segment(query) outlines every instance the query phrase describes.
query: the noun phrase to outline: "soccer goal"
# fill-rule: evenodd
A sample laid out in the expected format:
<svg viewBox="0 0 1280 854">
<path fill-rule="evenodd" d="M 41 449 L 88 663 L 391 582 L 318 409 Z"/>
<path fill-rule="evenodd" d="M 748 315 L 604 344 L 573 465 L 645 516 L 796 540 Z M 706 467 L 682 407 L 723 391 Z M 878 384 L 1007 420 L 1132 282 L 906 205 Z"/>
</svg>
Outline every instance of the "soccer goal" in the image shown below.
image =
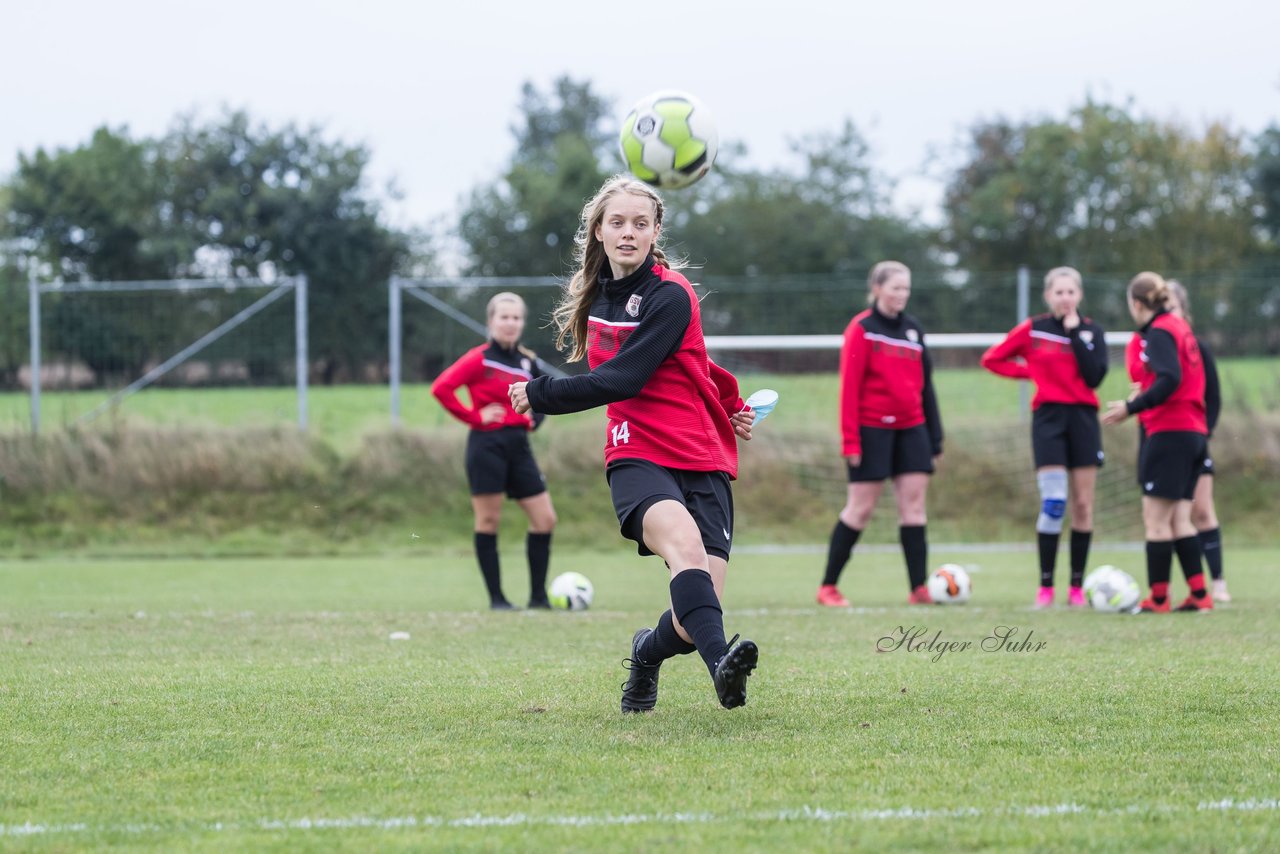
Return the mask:
<svg viewBox="0 0 1280 854">
<path fill-rule="evenodd" d="M 118 410 L 127 399 L 149 387 L 160 386 L 175 390 L 211 387 L 294 385 L 298 428 L 307 428 L 308 349 L 306 276 L 273 279 L 245 278 L 135 281 L 40 282 L 33 272 L 29 281 L 31 429 L 38 434 L 43 426 L 43 392 L 58 391 L 63 423 L 69 425 L 91 423 L 105 413 Z M 237 422 L 278 420 L 279 407 L 264 401 L 262 412 L 229 414 Z M 293 295 L 293 313 L 272 307 Z M 170 405 L 190 406 L 192 398 L 185 398 Z"/>
</svg>

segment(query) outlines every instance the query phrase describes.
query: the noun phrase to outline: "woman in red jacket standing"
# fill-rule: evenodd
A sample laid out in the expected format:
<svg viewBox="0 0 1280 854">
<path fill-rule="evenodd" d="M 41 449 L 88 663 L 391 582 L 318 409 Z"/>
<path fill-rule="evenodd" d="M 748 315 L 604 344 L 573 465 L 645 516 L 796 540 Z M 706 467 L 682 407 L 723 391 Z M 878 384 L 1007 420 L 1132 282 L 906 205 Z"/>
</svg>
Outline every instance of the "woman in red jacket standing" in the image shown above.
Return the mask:
<svg viewBox="0 0 1280 854">
<path fill-rule="evenodd" d="M 911 292 L 910 269 L 897 261 L 882 261 L 874 266 L 868 278 L 870 307 L 855 316 L 846 329 L 841 355 L 841 405 L 842 449 L 848 474 L 847 501 L 832 532 L 824 577 L 816 595 L 819 605 L 844 608 L 850 604 L 835 585 L 872 513 L 887 479 L 892 478 L 899 516 L 899 532 L 908 574 L 910 605 L 931 603 L 926 585 L 927 575 L 926 496 L 929 478 L 942 454 L 943 430 L 931 378 L 931 366 L 921 324 L 905 311 Z"/>
<path fill-rule="evenodd" d="M 519 344 L 527 312 L 524 301 L 515 293 L 503 292 L 492 297 L 487 306 L 489 341 L 467 352 L 434 381 L 431 392 L 453 416 L 470 427 L 465 458 L 474 515 L 474 547 L 493 610 L 512 610 L 501 588 L 497 536 L 505 494 L 516 501 L 529 518 L 526 549 L 530 575 L 529 608 L 550 608 L 545 588 L 553 529 L 557 520 L 545 480 L 533 456 L 527 435 L 541 423 L 542 416 L 519 414 L 511 407 L 507 389 L 512 382 L 525 381 L 541 375 L 535 354 Z M 457 398 L 458 389 L 467 388 L 471 403 L 469 407 Z"/>
<path fill-rule="evenodd" d="M 1200 543 L 1191 520 L 1191 504 L 1207 451 L 1207 424 L 1205 402 L 1205 371 L 1197 342 L 1187 322 L 1166 310 L 1171 296 L 1166 281 L 1156 273 L 1142 272 L 1128 284 L 1128 308 L 1139 329 L 1126 348 L 1126 361 L 1131 378 L 1140 390 L 1126 401 L 1110 401 L 1103 417 L 1104 424 L 1118 424 L 1132 415 L 1138 415 L 1145 438 L 1140 447 L 1138 477 L 1142 492 L 1142 506 L 1150 596 L 1138 606 L 1144 613 L 1168 613 L 1171 609 L 1169 590 L 1173 555 L 1177 555 L 1191 593 L 1176 611 L 1209 612 L 1214 606 L 1205 586 Z"/>
<path fill-rule="evenodd" d="M 1032 403 L 1032 444 L 1041 509 L 1036 521 L 1040 576 L 1035 608 L 1045 608 L 1053 605 L 1055 564 L 1069 498 L 1071 517 L 1069 607 L 1083 607 L 1087 604 L 1082 587 L 1092 535 L 1092 519 L 1097 471 L 1104 461 L 1098 417 L 1098 400 L 1095 392 L 1109 369 L 1103 328 L 1078 312 L 1083 293 L 1081 274 L 1072 267 L 1058 267 L 1045 276 L 1044 300 L 1050 311 L 1023 321 L 981 357 L 982 367 L 1000 376 L 1032 380 L 1037 388 Z"/>
</svg>

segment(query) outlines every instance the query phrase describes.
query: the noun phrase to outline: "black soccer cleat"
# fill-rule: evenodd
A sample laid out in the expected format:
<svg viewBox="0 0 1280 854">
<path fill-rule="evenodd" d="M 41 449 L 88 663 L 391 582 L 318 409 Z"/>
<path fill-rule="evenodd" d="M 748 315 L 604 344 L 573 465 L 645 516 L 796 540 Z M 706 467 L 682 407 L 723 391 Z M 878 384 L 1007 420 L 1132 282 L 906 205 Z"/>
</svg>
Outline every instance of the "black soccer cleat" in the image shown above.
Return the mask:
<svg viewBox="0 0 1280 854">
<path fill-rule="evenodd" d="M 548 599 L 544 598 L 539 599 L 530 599 L 526 607 L 531 610 L 550 610 L 552 606 Z"/>
<path fill-rule="evenodd" d="M 661 664 L 647 665 L 642 662 L 638 652 L 642 643 L 654 630 L 649 628 L 643 628 L 636 631 L 633 637 L 631 657 L 623 660 L 623 664 L 630 669 L 629 679 L 622 685 L 621 712 L 627 713 L 652 711 L 656 706 L 659 671 Z"/>
<path fill-rule="evenodd" d="M 729 643 L 729 648 L 717 663 L 713 675 L 713 681 L 721 705 L 728 709 L 739 707 L 746 704 L 746 681 L 752 671 L 756 668 L 759 654 L 757 645 L 751 640 L 738 641 L 739 636 L 735 635 Z"/>
<path fill-rule="evenodd" d="M 490 610 L 499 611 L 503 611 L 516 610 L 516 607 L 508 601 L 504 599 L 492 600 L 490 604 Z"/>
</svg>

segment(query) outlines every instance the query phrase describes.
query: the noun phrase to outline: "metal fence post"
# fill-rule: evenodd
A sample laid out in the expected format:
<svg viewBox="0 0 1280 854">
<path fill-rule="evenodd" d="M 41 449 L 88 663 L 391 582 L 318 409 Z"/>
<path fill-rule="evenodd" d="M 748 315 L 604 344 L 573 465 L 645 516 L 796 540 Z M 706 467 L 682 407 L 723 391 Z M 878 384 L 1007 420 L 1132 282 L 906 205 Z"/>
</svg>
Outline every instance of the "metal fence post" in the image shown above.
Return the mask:
<svg viewBox="0 0 1280 854">
<path fill-rule="evenodd" d="M 398 277 L 392 276 L 388 282 L 389 314 L 388 322 L 389 338 L 389 374 L 391 401 L 391 423 L 394 428 L 399 426 L 400 420 L 401 389 L 402 327 L 402 294 Z"/>
<path fill-rule="evenodd" d="M 31 414 L 31 426 L 33 435 L 39 435 L 41 423 L 41 388 L 40 291 L 33 259 L 28 257 L 30 371 L 31 369 L 31 394 L 30 398 Z"/>
<path fill-rule="evenodd" d="M 1020 323 L 1029 317 L 1029 290 L 1030 284 L 1029 268 L 1025 265 L 1020 265 L 1017 270 L 1017 322 Z M 1029 419 L 1029 381 L 1024 381 L 1019 384 L 1020 410 L 1021 419 L 1025 421 Z"/>
<path fill-rule="evenodd" d="M 308 402 L 307 398 L 309 366 L 308 345 L 308 281 L 306 275 L 299 275 L 295 283 L 295 327 L 296 349 L 296 380 L 299 430 L 306 431 L 308 426 Z"/>
</svg>

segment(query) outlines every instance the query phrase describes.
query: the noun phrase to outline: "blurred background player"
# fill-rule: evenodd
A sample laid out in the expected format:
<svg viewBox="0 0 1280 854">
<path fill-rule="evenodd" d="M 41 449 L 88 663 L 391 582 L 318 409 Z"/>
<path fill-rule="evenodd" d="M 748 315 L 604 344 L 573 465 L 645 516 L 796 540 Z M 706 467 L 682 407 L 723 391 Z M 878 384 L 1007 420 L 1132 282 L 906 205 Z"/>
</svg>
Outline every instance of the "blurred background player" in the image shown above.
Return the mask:
<svg viewBox="0 0 1280 854">
<path fill-rule="evenodd" d="M 1107 373 L 1108 363 L 1104 329 L 1078 312 L 1084 289 L 1080 273 L 1072 267 L 1057 267 L 1045 276 L 1044 300 L 1050 311 L 1018 323 L 1002 341 L 985 351 L 980 365 L 998 376 L 1031 380 L 1037 389 L 1032 401 L 1032 447 L 1041 504 L 1036 523 L 1040 581 L 1034 607 L 1043 608 L 1053 605 L 1055 567 L 1065 512 L 1070 501 L 1071 529 L 1069 607 L 1085 607 L 1087 603 L 1082 587 L 1093 530 L 1093 509 L 1097 472 L 1104 460 L 1098 416 L 1099 403 L 1095 391 Z"/>
<path fill-rule="evenodd" d="M 556 515 L 544 479 L 531 450 L 528 433 L 539 426 L 543 416 L 518 413 L 511 406 L 507 390 L 512 382 L 525 381 L 542 375 L 533 352 L 519 344 L 528 311 L 522 297 L 506 291 L 493 296 L 487 305 L 488 342 L 470 350 L 437 377 L 431 392 L 452 415 L 470 427 L 465 459 L 474 515 L 474 547 L 493 610 L 513 609 L 501 588 L 497 536 L 505 494 L 515 500 L 529 518 L 526 549 L 530 578 L 529 608 L 550 608 L 545 587 Z M 462 404 L 456 393 L 466 387 L 472 405 Z"/>
<path fill-rule="evenodd" d="M 1215 471 L 1210 451 L 1206 448 L 1205 461 L 1197 481 L 1191 509 L 1191 522 L 1196 529 L 1205 563 L 1208 567 L 1212 581 L 1212 596 L 1218 602 L 1226 603 L 1231 600 L 1225 580 L 1220 528 L 1214 498 Z M 1205 373 L 1205 402 L 1208 437 L 1211 438 L 1221 412 L 1221 388 L 1215 360 L 1203 337 L 1196 336 Z M 1169 311 L 1186 321 L 1190 326 L 1193 322 L 1188 295 L 1184 286 L 1176 280 L 1167 280 L 1170 293 Z"/>
<path fill-rule="evenodd" d="M 848 473 L 847 499 L 831 535 L 826 570 L 816 596 L 819 605 L 844 608 L 850 604 L 837 587 L 838 579 L 874 510 L 886 480 L 892 477 L 899 518 L 899 533 L 908 573 L 911 605 L 931 602 L 926 586 L 927 572 L 926 497 L 929 479 L 942 452 L 943 430 L 933 385 L 930 360 L 919 321 L 905 312 L 911 291 L 911 270 L 897 261 L 881 261 L 869 273 L 869 308 L 856 315 L 845 330 L 840 364 L 842 449 Z"/>
<path fill-rule="evenodd" d="M 1150 596 L 1138 605 L 1144 613 L 1168 613 L 1171 609 L 1169 589 L 1173 555 L 1177 555 L 1191 593 L 1175 610 L 1205 612 L 1214 608 L 1204 584 L 1199 540 L 1190 519 L 1191 503 L 1206 453 L 1205 376 L 1198 346 L 1187 322 L 1168 311 L 1169 287 L 1160 275 L 1143 271 L 1128 286 L 1128 308 L 1138 330 L 1126 348 L 1126 362 L 1131 379 L 1139 389 L 1126 401 L 1110 401 L 1102 420 L 1106 424 L 1119 424 L 1131 415 L 1138 415 L 1145 438 L 1140 445 L 1138 476 L 1143 495 L 1142 506 Z"/>
<path fill-rule="evenodd" d="M 576 238 L 578 267 L 554 313 L 562 349 L 571 339 L 570 362 L 587 357 L 590 373 L 564 378 L 543 377 L 511 385 L 511 401 L 516 411 L 561 414 L 607 405 L 606 475 L 623 537 L 636 541 L 640 555 L 658 554 L 670 569 L 670 606 L 653 627 L 635 632 L 621 702 L 622 712 L 644 712 L 656 707 L 659 668 L 665 659 L 697 650 L 707 667 L 721 705 L 730 709 L 746 703 L 746 679 L 757 665 L 758 647 L 751 640 L 725 640 L 721 602 L 734 527 L 731 482 L 738 472 L 737 438 L 750 439 L 753 415 L 741 400 L 736 379 L 707 358 L 697 295 L 686 278 L 673 270 L 659 244 L 664 216 L 662 200 L 649 186 L 622 175 L 608 180 L 584 208 Z"/>
</svg>

